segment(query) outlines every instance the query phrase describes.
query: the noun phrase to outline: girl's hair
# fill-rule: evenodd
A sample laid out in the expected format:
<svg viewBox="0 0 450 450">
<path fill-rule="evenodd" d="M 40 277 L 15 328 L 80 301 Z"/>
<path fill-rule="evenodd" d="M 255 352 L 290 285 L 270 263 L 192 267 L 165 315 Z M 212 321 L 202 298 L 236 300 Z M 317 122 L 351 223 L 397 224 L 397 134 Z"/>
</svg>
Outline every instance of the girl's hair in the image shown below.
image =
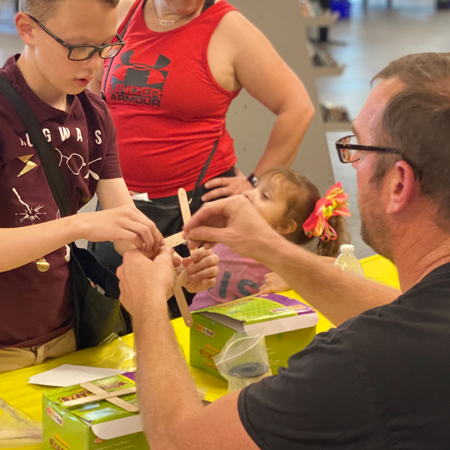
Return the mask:
<svg viewBox="0 0 450 450">
<path fill-rule="evenodd" d="M 281 181 L 280 185 L 284 190 L 286 201 L 286 210 L 284 216 L 285 222 L 292 220 L 297 224 L 296 230 L 290 234 L 286 235 L 286 239 L 298 245 L 305 245 L 312 239 L 305 235 L 303 228 L 303 224 L 313 212 L 317 201 L 321 198 L 317 187 L 305 176 L 291 169 L 284 167 L 279 167 L 267 171 L 261 175 L 260 179 L 268 177 L 270 179 L 277 177 Z M 337 239 L 326 242 L 319 238 L 316 250 L 317 254 L 323 256 L 337 256 L 341 245 L 350 242 L 350 236 L 346 231 L 346 219 L 342 216 L 334 216 L 329 219 L 329 224 L 336 231 Z"/>
</svg>

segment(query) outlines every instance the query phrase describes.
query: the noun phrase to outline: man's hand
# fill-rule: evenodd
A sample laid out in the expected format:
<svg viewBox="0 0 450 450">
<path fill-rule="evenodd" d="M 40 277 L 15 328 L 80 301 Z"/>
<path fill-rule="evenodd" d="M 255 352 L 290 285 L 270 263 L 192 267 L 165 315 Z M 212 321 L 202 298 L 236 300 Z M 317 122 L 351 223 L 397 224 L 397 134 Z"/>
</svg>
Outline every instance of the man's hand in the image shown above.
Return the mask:
<svg viewBox="0 0 450 450">
<path fill-rule="evenodd" d="M 131 242 L 136 248 L 144 250 L 149 256 L 153 256 L 157 255 L 164 244 L 163 238 L 156 225 L 133 205 L 125 206 L 88 213 L 79 214 L 76 216 L 76 224 L 81 234 L 80 238 L 86 239 L 92 242 L 96 242 L 109 240 L 114 241 L 122 240 Z"/>
<path fill-rule="evenodd" d="M 142 252 L 135 250 L 125 253 L 123 260 L 123 264 L 117 269 L 117 275 L 120 281 L 119 285 L 121 293 L 120 300 L 129 313 L 134 317 L 143 315 L 147 312 L 151 311 L 156 308 L 162 308 L 167 309 L 166 300 L 172 295 L 172 291 L 174 279 L 173 270 L 173 249 L 165 247 L 161 252 L 153 261 L 147 258 Z"/>
<path fill-rule="evenodd" d="M 290 289 L 290 288 L 281 276 L 280 276 L 274 272 L 270 272 L 264 276 L 264 280 L 260 287 L 260 294 L 266 294 L 286 291 Z"/>
<path fill-rule="evenodd" d="M 194 248 L 202 245 L 206 248 L 211 248 L 214 244 L 219 242 L 228 246 L 234 251 L 244 256 L 250 257 L 258 261 L 263 262 L 261 258 L 268 257 L 265 243 L 269 242 L 273 243 L 285 239 L 274 231 L 253 206 L 248 199 L 242 196 L 234 196 L 227 199 L 218 200 L 210 203 L 204 204 L 184 228 L 185 233 L 189 240 L 189 248 Z"/>
<path fill-rule="evenodd" d="M 181 263 L 177 268 L 177 273 L 182 271 L 185 267 L 188 276 L 185 287 L 189 292 L 193 293 L 206 290 L 215 285 L 217 276 L 219 272 L 218 264 L 219 262 L 219 258 L 212 250 L 208 249 L 200 248 L 189 257 L 183 259 Z"/>
<path fill-rule="evenodd" d="M 211 179 L 204 185 L 206 189 L 211 189 L 213 190 L 202 196 L 202 201 L 205 202 L 225 197 L 242 194 L 245 191 L 252 188 L 252 186 L 243 173 L 237 168 L 235 168 L 236 177 L 224 177 Z"/>
</svg>

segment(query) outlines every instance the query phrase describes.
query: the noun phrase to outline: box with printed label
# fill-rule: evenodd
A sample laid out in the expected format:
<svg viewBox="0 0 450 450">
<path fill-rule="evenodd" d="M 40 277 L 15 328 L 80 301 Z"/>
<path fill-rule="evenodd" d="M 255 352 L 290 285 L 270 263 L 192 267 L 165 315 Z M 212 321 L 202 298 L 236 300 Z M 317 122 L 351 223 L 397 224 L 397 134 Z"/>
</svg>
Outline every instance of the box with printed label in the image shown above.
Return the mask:
<svg viewBox="0 0 450 450">
<path fill-rule="evenodd" d="M 106 400 L 100 400 L 89 403 L 73 406 L 65 406 L 64 403 L 74 400 L 97 395 L 90 391 L 78 385 L 45 391 L 43 398 L 43 450 L 106 450 L 135 449 L 144 450 L 149 448 L 142 430 L 139 414 L 130 412 Z M 95 386 L 109 393 L 135 387 L 135 381 L 125 376 L 119 375 L 90 382 Z M 113 398 L 119 398 L 136 407 L 136 394 L 133 393 Z"/>
<path fill-rule="evenodd" d="M 306 347 L 315 336 L 318 316 L 314 309 L 298 300 L 279 294 L 267 294 L 251 296 L 206 308 L 193 312 L 193 325 L 190 332 L 190 364 L 215 376 L 222 379 L 214 363 L 213 357 L 220 353 L 226 342 L 237 332 L 253 336 L 260 334 L 264 336 L 272 374 L 277 374 L 280 367 L 286 367 L 289 357 Z"/>
</svg>

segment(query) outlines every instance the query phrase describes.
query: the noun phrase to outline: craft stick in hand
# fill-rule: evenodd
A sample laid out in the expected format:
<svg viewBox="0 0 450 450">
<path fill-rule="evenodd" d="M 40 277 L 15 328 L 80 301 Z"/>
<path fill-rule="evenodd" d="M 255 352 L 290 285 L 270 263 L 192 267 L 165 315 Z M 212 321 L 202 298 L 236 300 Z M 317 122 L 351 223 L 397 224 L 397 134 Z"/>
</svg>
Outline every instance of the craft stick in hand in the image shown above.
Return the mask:
<svg viewBox="0 0 450 450">
<path fill-rule="evenodd" d="M 186 280 L 187 274 L 185 268 L 182 273 L 178 277 L 174 267 L 173 269 L 174 277 L 174 284 L 173 288 L 175 297 L 179 308 L 186 326 L 191 327 L 193 322 L 191 313 L 188 306 L 182 287 Z"/>
<path fill-rule="evenodd" d="M 182 188 L 181 187 L 178 191 L 178 196 L 184 225 L 186 225 L 191 219 L 191 213 L 186 191 Z M 192 256 L 192 253 L 197 249 L 190 249 L 190 253 Z"/>
<path fill-rule="evenodd" d="M 182 244 L 186 243 L 185 237 L 184 239 L 183 236 L 183 232 L 180 232 L 164 239 L 164 242 L 165 246 L 172 248 Z"/>
</svg>

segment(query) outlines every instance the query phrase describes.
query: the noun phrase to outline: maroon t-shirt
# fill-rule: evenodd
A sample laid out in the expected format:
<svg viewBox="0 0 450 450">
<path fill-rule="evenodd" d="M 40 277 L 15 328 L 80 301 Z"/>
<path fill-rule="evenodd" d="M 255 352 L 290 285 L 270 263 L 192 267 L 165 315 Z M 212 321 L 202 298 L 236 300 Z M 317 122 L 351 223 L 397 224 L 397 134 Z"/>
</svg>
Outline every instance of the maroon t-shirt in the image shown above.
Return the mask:
<svg viewBox="0 0 450 450">
<path fill-rule="evenodd" d="M 43 133 L 52 146 L 67 183 L 71 200 L 72 214 L 76 212 L 91 199 L 95 192 L 99 179 L 121 178 L 116 142 L 116 135 L 112 120 L 103 101 L 88 91 L 72 97 L 70 113 L 53 108 L 38 97 L 28 86 L 16 64 L 17 55 L 8 60 L 0 73 L 8 79 L 33 110 L 42 127 Z M 39 260 L 0 274 L 0 348 L 9 346 L 24 347 L 42 344 L 64 333 L 72 326 L 73 316 L 69 285 L 68 258 L 68 247 L 63 247 Z M 60 214 L 39 159 L 19 118 L 10 103 L 0 93 L 0 228 L 7 228 L 31 226 L 60 218 Z"/>
</svg>

